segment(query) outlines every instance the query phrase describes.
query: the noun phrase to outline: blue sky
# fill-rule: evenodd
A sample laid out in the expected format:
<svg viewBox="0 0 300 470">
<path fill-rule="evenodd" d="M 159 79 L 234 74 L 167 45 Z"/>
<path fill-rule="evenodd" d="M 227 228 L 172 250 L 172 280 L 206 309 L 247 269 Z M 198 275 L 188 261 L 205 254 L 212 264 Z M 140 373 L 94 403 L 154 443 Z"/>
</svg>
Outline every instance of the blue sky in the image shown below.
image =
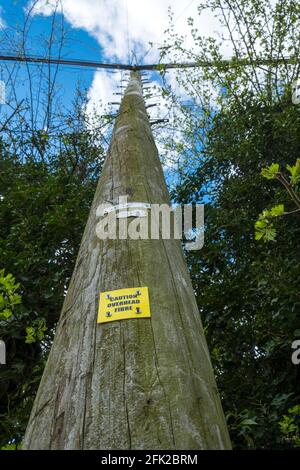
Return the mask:
<svg viewBox="0 0 300 470">
<path fill-rule="evenodd" d="M 186 47 L 192 47 L 187 18 L 191 15 L 201 29 L 202 34 L 211 34 L 219 28 L 217 21 L 209 12 L 203 14 L 200 19 L 197 13 L 198 0 L 15 0 L 0 0 L 1 9 L 0 17 L 5 24 L 1 34 L 12 33 L 14 28 L 23 24 L 25 11 L 34 4 L 30 20 L 31 25 L 27 41 L 27 53 L 34 55 L 43 55 L 42 41 L 50 33 L 53 12 L 57 5 L 57 21 L 60 21 L 63 11 L 67 40 L 62 52 L 65 58 L 74 58 L 110 62 L 134 62 L 134 52 L 139 62 L 148 63 L 157 61 L 159 56 L 158 47 L 163 43 L 165 30 L 169 23 L 168 7 L 173 10 L 175 28 L 178 33 L 186 36 Z M 97 102 L 101 99 L 105 103 L 116 100 L 113 93 L 120 82 L 121 77 L 120 73 L 115 74 L 84 69 L 61 67 L 58 82 L 63 90 L 64 101 L 72 100 L 78 79 L 89 89 L 89 94 L 91 102 Z M 8 53 L 13 52 L 14 46 L 7 41 L 4 48 L 2 42 L 2 50 Z M 58 55 L 54 47 L 52 56 Z M 151 41 L 153 46 L 148 46 Z"/>
<path fill-rule="evenodd" d="M 184 37 L 183 44 L 186 48 L 193 50 L 194 46 L 187 21 L 188 16 L 193 18 L 202 35 L 214 35 L 220 31 L 220 24 L 208 10 L 199 16 L 197 11 L 198 1 L 194 0 L 0 0 L 1 49 L 3 54 L 14 54 L 18 50 L 21 37 L 18 30 L 23 27 L 25 17 L 31 7 L 28 23 L 28 32 L 26 40 L 26 54 L 45 57 L 45 43 L 51 32 L 54 11 L 56 14 L 57 38 L 63 18 L 65 41 L 60 54 L 65 58 L 72 58 L 106 62 L 133 63 L 150 63 L 157 62 L 159 58 L 159 49 L 165 38 L 164 32 L 169 24 L 169 6 L 173 13 L 173 21 L 176 32 Z M 124 73 L 114 73 L 86 68 L 59 66 L 56 82 L 56 90 L 64 107 L 70 108 L 75 95 L 78 82 L 87 90 L 89 101 L 87 112 L 92 116 L 94 107 L 102 113 L 103 105 L 119 101 L 120 97 L 113 94 L 119 90 Z M 36 95 L 38 90 L 40 75 L 36 65 L 13 64 L 0 62 L 0 78 L 5 78 L 12 69 L 17 70 L 16 93 L 18 101 L 28 97 L 30 83 L 28 79 L 27 68 L 31 71 L 32 86 Z M 157 94 L 149 103 L 156 102 L 158 106 L 148 109 L 153 118 L 165 117 L 167 110 L 166 101 Z M 177 88 L 173 72 L 168 72 L 167 82 Z M 58 56 L 58 41 L 54 41 L 51 53 L 52 58 Z M 151 80 L 160 83 L 159 73 L 150 74 Z M 40 119 L 35 128 L 45 127 Z M 4 112 L 4 108 L 10 111 L 8 103 L 0 112 Z M 54 66 L 51 69 L 54 74 L 56 70 Z M 162 130 L 159 134 L 163 141 Z M 47 73 L 47 64 L 43 70 Z M 189 99 L 184 94 L 182 99 Z M 161 145 L 157 140 L 159 150 Z M 178 140 L 182 139 L 179 133 Z M 181 90 L 176 90 L 180 94 Z"/>
<path fill-rule="evenodd" d="M 73 28 L 70 23 L 66 22 L 64 26 L 66 30 L 67 39 L 62 53 L 65 58 L 77 58 L 87 60 L 102 60 L 103 56 L 102 49 L 96 39 L 83 29 L 77 28 Z M 61 88 L 61 92 L 66 106 L 70 104 L 74 96 L 76 85 L 79 82 L 88 89 L 92 86 L 93 78 L 96 70 L 86 68 L 82 69 L 73 67 L 60 67 L 58 79 L 58 84 Z M 50 36 L 52 21 L 52 16 L 36 15 L 31 20 L 30 29 L 27 41 L 26 50 L 29 55 L 40 56 L 44 56 L 44 39 Z M 18 41 L 18 37 L 15 33 L 15 29 L 23 26 L 26 12 L 24 10 L 29 2 L 25 0 L 1 1 L 1 18 L 4 23 L 2 30 L 2 37 L 8 34 Z M 20 81 L 19 91 L 20 97 L 26 94 L 27 83 L 25 66 L 21 64 L 19 73 Z M 12 54 L 16 53 L 16 48 L 10 40 L 5 39 L 1 48 L 3 53 Z M 4 67 L 1 63 L 2 74 L 5 74 L 6 66 L 12 67 L 12 64 L 6 63 Z M 58 55 L 58 48 L 54 47 L 52 53 L 53 58 Z M 62 16 L 58 14 L 57 23 L 61 23 Z M 22 76 L 24 80 L 25 89 L 22 89 Z M 34 65 L 29 65 L 32 71 L 37 67 Z"/>
</svg>

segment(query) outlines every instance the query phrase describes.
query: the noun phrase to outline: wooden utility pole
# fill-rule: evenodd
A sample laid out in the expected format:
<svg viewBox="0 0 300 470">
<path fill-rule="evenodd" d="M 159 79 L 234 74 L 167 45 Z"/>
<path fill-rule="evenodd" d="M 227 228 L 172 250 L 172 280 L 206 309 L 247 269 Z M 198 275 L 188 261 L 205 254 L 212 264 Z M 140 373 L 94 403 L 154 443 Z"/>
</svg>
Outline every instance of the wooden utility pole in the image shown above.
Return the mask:
<svg viewBox="0 0 300 470">
<path fill-rule="evenodd" d="M 32 411 L 26 433 L 24 447 L 30 449 L 229 449 L 230 444 L 197 305 L 180 242 L 173 239 L 167 240 L 99 239 L 95 231 L 99 218 L 96 214 L 98 206 L 107 202 L 118 204 L 119 196 L 128 195 L 128 202 L 169 203 L 169 197 L 143 98 L 139 72 L 132 72 L 123 98 L 114 128 L 110 146 L 94 198 L 74 271 L 64 303 L 54 340 Z M 151 317 L 97 323 L 99 293 L 118 289 L 145 287 L 149 289 Z"/>
</svg>

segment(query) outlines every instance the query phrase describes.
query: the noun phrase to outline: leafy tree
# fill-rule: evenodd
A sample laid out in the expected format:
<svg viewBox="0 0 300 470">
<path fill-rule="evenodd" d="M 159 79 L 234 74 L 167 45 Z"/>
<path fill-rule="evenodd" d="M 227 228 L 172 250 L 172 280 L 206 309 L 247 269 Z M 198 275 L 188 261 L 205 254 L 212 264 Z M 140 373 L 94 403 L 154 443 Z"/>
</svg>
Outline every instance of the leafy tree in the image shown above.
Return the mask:
<svg viewBox="0 0 300 470">
<path fill-rule="evenodd" d="M 284 186 L 292 200 L 296 205 L 296 209 L 289 212 L 285 212 L 283 204 L 278 204 L 270 209 L 266 209 L 260 214 L 258 219 L 255 223 L 255 237 L 257 241 L 261 239 L 265 241 L 274 240 L 276 235 L 276 229 L 273 222 L 275 218 L 285 215 L 293 214 L 300 211 L 300 199 L 297 193 L 296 189 L 300 179 L 300 159 L 297 159 L 296 164 L 292 166 L 286 164 L 286 169 L 290 172 L 290 177 L 286 178 L 284 174 L 279 169 L 279 163 L 274 163 L 269 166 L 271 167 L 263 168 L 261 175 L 268 179 L 277 179 Z"/>
<path fill-rule="evenodd" d="M 8 320 L 13 314 L 16 305 L 21 304 L 21 296 L 16 292 L 21 284 L 16 283 L 14 277 L 10 274 L 5 275 L 4 268 L 0 272 L 0 316 L 1 320 Z"/>
<path fill-rule="evenodd" d="M 206 202 L 205 245 L 200 252 L 187 252 L 187 259 L 205 328 L 233 443 L 238 448 L 291 448 L 299 445 L 300 368 L 291 363 L 291 342 L 300 336 L 299 321 L 299 217 L 296 213 L 279 219 L 275 242 L 266 244 L 255 240 L 254 224 L 265 210 L 266 220 L 295 209 L 286 187 L 260 176 L 268 170 L 273 175 L 287 170 L 296 187 L 300 140 L 300 111 L 291 101 L 291 83 L 299 75 L 298 59 L 300 52 L 300 4 L 295 0 L 200 0 L 199 15 L 209 8 L 215 13 L 223 27 L 221 39 L 202 37 L 190 18 L 193 47 L 185 50 L 183 38 L 177 36 L 171 23 L 166 44 L 160 49 L 163 60 L 194 61 L 207 66 L 176 72 L 177 87 L 190 97 L 183 103 L 165 81 L 168 71 L 163 67 L 158 67 L 164 81 L 163 93 L 175 106 L 172 135 L 165 139 L 167 156 L 176 157 L 178 171 L 171 181 L 173 199 L 178 203 Z M 2 279 L 11 273 L 13 286 L 20 284 L 13 294 L 22 296 L 22 303 L 12 304 L 10 298 L 2 295 L 6 312 L 0 322 L 0 336 L 7 341 L 9 368 L 0 368 L 1 418 L 0 444 L 10 447 L 21 441 L 66 289 L 102 161 L 101 132 L 92 136 L 82 124 L 53 138 L 51 125 L 38 131 L 33 120 L 29 132 L 22 119 L 21 136 L 13 126 L 8 138 L 0 140 L 0 252 Z M 232 44 L 232 60 L 223 61 L 223 44 Z M 46 116 L 48 122 L 50 113 L 47 105 Z M 71 128 L 76 117 L 70 116 Z"/>
<path fill-rule="evenodd" d="M 1 77 L 6 83 L 6 105 L 1 108 L 0 126 L 0 297 L 0 338 L 6 341 L 7 364 L 0 367 L 0 447 L 15 448 L 21 442 L 48 353 L 71 274 L 103 161 L 108 131 L 112 118 L 108 109 L 107 116 L 99 116 L 95 108 L 87 114 L 87 94 L 82 83 L 78 83 L 72 103 L 68 104 L 62 80 L 60 65 L 37 64 L 33 67 L 17 67 L 12 61 L 3 68 Z M 32 52 L 32 45 L 38 42 L 40 53 L 45 57 L 61 57 L 70 43 L 69 31 L 65 24 L 61 1 L 55 5 L 49 29 L 37 37 L 33 12 L 39 0 L 33 0 L 13 29 L 4 28 L 0 33 L 1 45 L 16 51 L 16 55 L 26 56 Z M 1 282 L 12 283 L 11 289 L 16 288 L 15 293 L 8 293 L 7 288 Z M 22 296 L 22 303 L 13 304 L 18 298 Z"/>
<path fill-rule="evenodd" d="M 300 405 L 296 405 L 288 410 L 288 415 L 284 415 L 282 419 L 279 424 L 280 430 L 283 435 L 285 440 L 289 443 L 295 444 L 295 447 L 300 447 L 300 435 L 299 437 L 300 429 Z"/>
<path fill-rule="evenodd" d="M 281 218 L 277 228 L 277 240 L 270 245 L 255 241 L 254 224 L 262 211 L 277 204 L 276 212 L 293 211 L 294 205 L 284 186 L 275 185 L 260 176 L 262 170 L 277 161 L 276 171 L 294 167 L 300 148 L 300 111 L 291 101 L 291 84 L 297 73 L 297 64 L 274 60 L 285 56 L 297 57 L 299 53 L 300 8 L 297 1 L 268 1 L 204 0 L 199 3 L 199 15 L 207 8 L 212 9 L 224 27 L 223 44 L 229 40 L 233 46 L 233 59 L 226 63 L 222 59 L 222 42 L 202 36 L 190 19 L 193 48 L 186 50 L 171 26 L 162 57 L 180 61 L 191 60 L 209 64 L 205 67 L 179 71 L 176 75 L 177 84 L 190 98 L 186 101 L 179 100 L 174 89 L 169 88 L 169 93 L 178 106 L 174 126 L 181 134 L 174 133 L 167 143 L 167 151 L 177 152 L 179 175 L 173 186 L 173 198 L 180 203 L 205 202 L 205 243 L 202 251 L 188 252 L 187 257 L 198 303 L 204 323 L 231 436 L 236 448 L 288 448 L 299 444 L 297 439 L 286 439 L 282 424 L 289 410 L 300 403 L 299 368 L 291 363 L 291 343 L 299 334 L 299 295 L 300 255 L 299 248 L 300 221 L 297 213 Z M 294 426 L 286 431 L 296 435 Z M 265 59 L 265 65 L 260 64 L 260 59 Z"/>
<path fill-rule="evenodd" d="M 83 130 L 71 130 L 56 137 L 56 143 L 52 141 L 48 151 L 46 146 L 43 158 L 27 157 L 28 145 L 39 145 L 40 141 L 29 144 L 23 135 L 19 142 L 19 155 L 12 153 L 10 142 L 0 140 L 0 258 L 1 262 L 0 281 L 0 337 L 6 342 L 7 354 L 7 365 L 0 368 L 1 421 L 0 434 L 0 445 L 16 445 L 21 441 L 53 337 L 63 300 L 73 268 L 103 159 L 102 135 L 96 131 L 92 133 L 85 129 L 82 122 Z M 47 142 L 48 137 L 43 135 L 42 139 Z"/>
</svg>

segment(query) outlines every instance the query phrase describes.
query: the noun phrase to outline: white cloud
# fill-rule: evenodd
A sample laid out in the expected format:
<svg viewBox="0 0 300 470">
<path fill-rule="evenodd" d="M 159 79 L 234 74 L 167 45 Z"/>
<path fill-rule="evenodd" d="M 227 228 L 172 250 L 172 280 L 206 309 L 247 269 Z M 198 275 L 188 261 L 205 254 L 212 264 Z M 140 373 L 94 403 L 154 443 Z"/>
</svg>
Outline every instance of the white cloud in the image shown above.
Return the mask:
<svg viewBox="0 0 300 470">
<path fill-rule="evenodd" d="M 173 11 L 176 29 L 180 34 L 187 34 L 189 29 L 186 22 L 188 15 L 197 18 L 197 0 L 184 3 L 180 0 L 60 0 L 40 0 L 34 10 L 36 14 L 50 15 L 57 4 L 62 4 L 64 15 L 73 27 L 84 29 L 90 33 L 100 44 L 106 57 L 118 59 L 125 62 L 132 50 L 136 51 L 140 58 L 147 51 L 149 42 L 162 43 L 164 31 L 168 26 L 168 9 L 170 5 Z M 212 14 L 204 13 L 199 25 L 203 34 L 211 33 L 218 25 Z M 149 53 L 148 58 L 157 58 L 157 51 Z"/>
<path fill-rule="evenodd" d="M 39 14 L 47 16 L 52 14 L 54 6 L 61 3 L 66 20 L 75 28 L 84 29 L 97 40 L 102 49 L 102 54 L 107 61 L 128 62 L 131 57 L 131 62 L 135 60 L 132 55 L 132 51 L 135 52 L 138 62 L 156 62 L 159 57 L 157 45 L 162 44 L 164 39 L 164 32 L 169 24 L 168 11 L 169 5 L 174 13 L 175 30 L 181 35 L 185 37 L 185 48 L 193 48 L 193 42 L 189 32 L 190 28 L 187 24 L 187 18 L 191 15 L 195 20 L 195 24 L 203 35 L 211 35 L 216 30 L 220 30 L 220 26 L 216 19 L 210 12 L 206 11 L 199 17 L 197 10 L 198 2 L 189 0 L 140 0 L 40 0 L 34 10 L 35 14 Z M 97 100 L 100 96 L 104 103 L 114 100 L 112 91 L 116 91 L 116 83 L 120 80 L 120 76 L 113 76 L 100 71 L 95 73 L 94 79 L 89 94 L 92 100 Z M 154 47 L 149 50 L 149 42 L 154 43 Z M 143 61 L 143 55 L 147 54 Z M 28 5 L 32 5 L 32 0 Z"/>
<path fill-rule="evenodd" d="M 100 70 L 95 72 L 91 86 L 88 93 L 89 104 L 88 106 L 87 113 L 91 112 L 94 108 L 98 109 L 102 107 L 102 105 L 105 106 L 112 102 L 119 102 L 120 100 L 118 95 L 113 94 L 121 90 L 117 87 L 121 84 L 121 73 L 112 73 L 105 71 Z"/>
<path fill-rule="evenodd" d="M 3 8 L 4 7 L 0 6 L 0 29 L 2 29 L 6 27 L 6 25 L 5 21 L 2 17 L 3 12 Z"/>
</svg>

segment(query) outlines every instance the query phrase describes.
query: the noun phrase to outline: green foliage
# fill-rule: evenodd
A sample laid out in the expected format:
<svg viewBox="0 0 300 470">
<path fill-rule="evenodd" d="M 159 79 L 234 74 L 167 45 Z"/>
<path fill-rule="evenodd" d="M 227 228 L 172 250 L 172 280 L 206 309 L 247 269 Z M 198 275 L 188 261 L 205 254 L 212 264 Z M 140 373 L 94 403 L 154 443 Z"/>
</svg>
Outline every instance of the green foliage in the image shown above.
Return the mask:
<svg viewBox="0 0 300 470">
<path fill-rule="evenodd" d="M 284 204 L 280 204 L 275 206 L 268 210 L 266 209 L 259 215 L 259 219 L 255 223 L 255 240 L 273 241 L 275 240 L 276 230 L 271 220 L 284 214 Z"/>
<path fill-rule="evenodd" d="M 300 57 L 299 41 L 294 40 L 300 28 L 300 4 L 294 0 L 279 1 L 202 0 L 199 5 L 199 13 L 210 7 L 225 29 L 224 37 L 233 39 L 232 68 L 223 65 L 218 39 L 203 37 L 189 18 L 193 48 L 185 51 L 183 38 L 177 36 L 171 24 L 167 44 L 161 50 L 161 58 L 172 61 L 193 61 L 215 65 L 178 71 L 176 78 L 178 85 L 190 98 L 185 102 L 177 100 L 178 113 L 173 124 L 181 136 L 177 140 L 175 131 L 165 143 L 167 156 L 178 156 L 178 178 L 172 180 L 172 198 L 179 203 L 205 202 L 205 244 L 202 250 L 187 253 L 187 259 L 212 358 L 234 448 L 292 448 L 299 444 L 299 370 L 291 362 L 291 342 L 299 330 L 300 224 L 296 213 L 284 218 L 284 209 L 289 213 L 299 179 L 300 112 L 291 102 L 291 82 L 297 71 L 297 64 L 270 64 L 262 67 L 254 62 L 261 57 Z M 24 142 L 17 142 L 18 154 L 9 147 L 7 142 L 0 142 L 0 194 L 3 198 L 0 205 L 0 253 L 2 266 L 22 283 L 22 304 L 18 305 L 17 319 L 9 318 L 3 330 L 8 345 L 10 368 L 1 372 L 0 393 L 1 443 L 20 442 L 44 365 L 63 298 L 71 273 L 101 164 L 98 146 L 93 145 L 87 133 L 77 131 L 63 137 L 56 148 L 45 133 L 36 133 L 31 141 L 39 160 L 33 159 Z M 276 228 L 276 242 L 269 244 L 256 243 L 253 231 L 255 222 L 259 239 L 275 239 L 273 223 L 280 220 Z M 164 85 L 164 96 L 175 101 L 176 96 Z M 280 168 L 287 168 L 289 177 L 282 180 Z M 166 69 L 162 66 L 157 66 L 164 79 Z M 270 179 L 276 179 L 283 184 L 273 184 Z"/>
<path fill-rule="evenodd" d="M 296 185 L 300 178 L 300 160 L 297 158 L 296 164 L 291 167 L 288 163 L 286 167 L 290 174 L 290 183 L 279 170 L 279 163 L 274 163 L 266 168 L 262 168 L 261 175 L 267 179 L 276 179 L 283 184 L 292 200 L 296 203 L 297 209 L 291 213 L 300 211 L 300 200 L 297 194 L 292 187 Z M 276 229 L 271 220 L 280 216 L 290 214 L 284 212 L 284 204 L 279 204 L 269 210 L 265 210 L 260 214 L 258 219 L 255 223 L 255 240 L 274 241 L 276 236 Z"/>
<path fill-rule="evenodd" d="M 3 450 L 7 451 L 16 450 L 20 450 L 20 445 L 13 443 L 9 443 L 11 444 L 7 444 L 3 446 L 2 446 L 0 450 L 3 451 Z"/>
<path fill-rule="evenodd" d="M 286 167 L 289 172 L 290 172 L 291 176 L 290 180 L 292 185 L 297 185 L 300 180 L 300 159 L 297 159 L 296 164 L 292 166 L 288 165 Z"/>
<path fill-rule="evenodd" d="M 45 320 L 41 319 L 35 321 L 33 326 L 30 326 L 26 327 L 26 338 L 25 342 L 29 344 L 37 341 L 41 341 L 43 340 L 45 336 L 45 332 L 47 331 L 47 327 L 45 323 Z"/>
<path fill-rule="evenodd" d="M 293 443 L 283 440 L 278 424 L 285 412 L 299 397 L 298 374 L 291 361 L 291 343 L 298 325 L 297 314 L 299 310 L 298 281 L 300 274 L 299 242 L 300 228 L 297 214 L 286 217 L 280 217 L 291 204 L 290 195 L 279 185 L 270 185 L 269 181 L 259 176 L 258 167 L 266 165 L 268 159 L 272 161 L 275 148 L 290 165 L 294 160 L 300 144 L 300 115 L 286 100 L 285 112 L 281 115 L 270 109 L 262 111 L 259 106 L 252 106 L 246 117 L 241 110 L 233 108 L 223 110 L 214 117 L 214 125 L 209 132 L 209 138 L 205 147 L 206 159 L 200 159 L 198 169 L 185 177 L 172 193 L 177 202 L 205 201 L 205 244 L 201 251 L 187 253 L 191 275 L 206 333 L 220 390 L 232 440 L 235 448 L 289 448 Z M 267 115 L 274 130 L 277 119 L 293 123 L 290 127 L 290 136 L 280 139 L 276 132 L 268 133 L 268 143 L 266 147 L 264 122 Z M 253 226 L 260 212 L 265 215 L 255 227 L 262 230 L 265 237 L 273 239 L 272 222 L 281 218 L 277 228 L 277 240 L 270 245 L 254 242 Z M 190 145 L 189 150 L 193 147 L 193 141 L 189 138 Z M 249 139 L 249 125 L 253 134 Z M 253 420 L 256 424 L 251 423 L 243 419 Z"/>
<path fill-rule="evenodd" d="M 26 140 L 18 140 L 18 156 L 14 153 L 9 142 L 0 140 L 0 252 L 1 264 L 6 273 L 13 273 L 18 282 L 1 270 L 0 281 L 0 294 L 2 321 L 0 321 L 0 337 L 6 342 L 7 358 L 6 366 L 0 368 L 0 446 L 9 444 L 18 445 L 22 440 L 29 415 L 47 357 L 69 280 L 73 270 L 76 257 L 103 160 L 103 150 L 100 145 L 101 137 L 84 131 L 73 132 L 63 135 L 47 147 L 48 138 L 44 135 L 37 136 L 45 145 L 45 153 L 43 157 L 33 158 Z"/>
<path fill-rule="evenodd" d="M 229 432 L 233 434 L 233 433 L 237 433 L 240 439 L 244 441 L 246 447 L 250 447 L 254 445 L 254 441 L 253 438 L 255 434 L 255 428 L 258 424 L 256 421 L 257 417 L 252 415 L 248 409 L 244 409 L 241 413 L 231 412 L 226 416 L 226 420 L 228 427 Z"/>
<path fill-rule="evenodd" d="M 283 441 L 284 441 L 290 444 L 294 447 L 300 447 L 300 405 L 296 405 L 288 409 L 288 415 L 284 415 L 279 423 L 280 432 L 283 434 Z"/>
<path fill-rule="evenodd" d="M 215 66 L 176 72 L 177 82 L 190 98 L 187 103 L 182 103 L 173 126 L 180 131 L 180 140 L 173 136 L 166 143 L 166 152 L 177 152 L 180 175 L 173 185 L 172 197 L 178 203 L 205 202 L 205 244 L 200 252 L 187 252 L 187 259 L 215 370 L 218 385 L 234 448 L 292 448 L 295 442 L 285 439 L 279 425 L 288 409 L 300 402 L 299 369 L 291 363 L 291 346 L 295 331 L 299 330 L 300 224 L 299 214 L 294 213 L 295 202 L 287 188 L 295 190 L 298 170 L 292 168 L 299 157 L 300 139 L 300 111 L 291 102 L 291 82 L 296 70 L 294 65 L 275 65 L 263 67 L 237 65 L 241 57 L 253 60 L 281 55 L 299 56 L 299 46 L 293 39 L 295 28 L 300 28 L 300 4 L 291 0 L 275 1 L 203 0 L 199 7 L 200 12 L 210 7 L 225 28 L 224 37 L 233 38 L 236 63 L 230 69 L 220 62 L 222 55 L 217 39 L 203 37 L 191 20 L 191 32 L 194 42 L 192 51 L 186 51 L 171 25 L 166 47 L 173 45 L 172 56 L 178 61 L 213 62 Z M 260 239 L 274 239 L 276 222 L 276 240 L 272 243 L 256 243 L 253 227 L 257 220 L 256 230 Z M 286 168 L 293 181 L 284 176 L 280 170 Z M 280 179 L 282 174 L 289 186 L 285 187 Z M 178 146 L 178 139 L 184 146 Z"/>
<path fill-rule="evenodd" d="M 20 284 L 16 282 L 14 277 L 10 274 L 5 275 L 5 270 L 1 268 L 0 273 L 0 320 L 8 320 L 11 316 L 13 312 L 15 305 L 20 304 L 22 299 L 20 294 L 16 293 L 20 286 Z"/>
<path fill-rule="evenodd" d="M 164 73 L 166 70 L 166 68 L 164 64 L 158 64 L 156 67 L 156 68 L 159 72 Z"/>
<path fill-rule="evenodd" d="M 277 163 L 272 163 L 269 167 L 265 168 L 262 169 L 261 174 L 261 175 L 267 179 L 275 179 L 279 170 L 279 164 Z"/>
<path fill-rule="evenodd" d="M 265 218 L 262 218 L 255 222 L 255 239 L 258 240 L 262 239 L 265 241 L 274 241 L 275 239 L 276 234 L 276 230 L 270 220 Z"/>
</svg>

